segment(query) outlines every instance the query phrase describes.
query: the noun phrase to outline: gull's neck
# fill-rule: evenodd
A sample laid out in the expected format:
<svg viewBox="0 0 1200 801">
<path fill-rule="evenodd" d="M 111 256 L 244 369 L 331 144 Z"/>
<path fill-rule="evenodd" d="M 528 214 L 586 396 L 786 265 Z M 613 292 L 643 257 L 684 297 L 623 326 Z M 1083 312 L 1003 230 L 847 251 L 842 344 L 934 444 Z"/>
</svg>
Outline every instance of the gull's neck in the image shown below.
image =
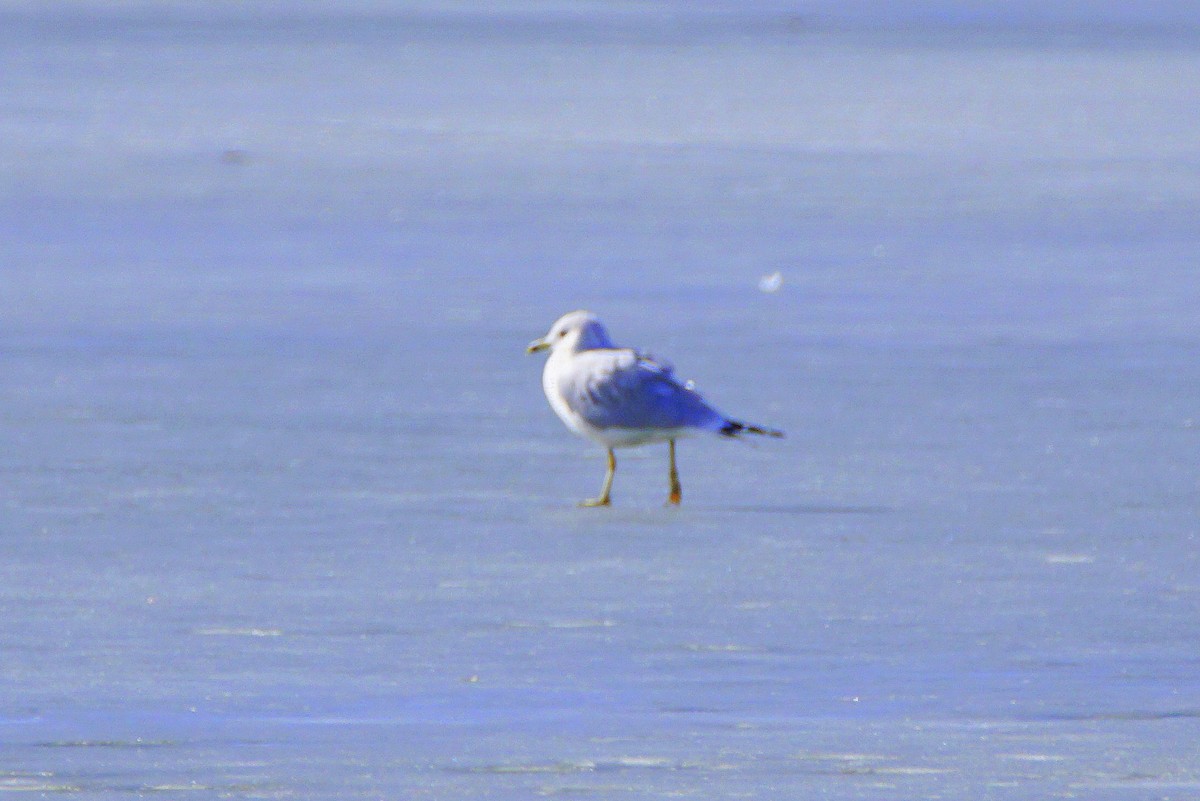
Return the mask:
<svg viewBox="0 0 1200 801">
<path fill-rule="evenodd" d="M 590 350 L 615 347 L 603 326 L 596 321 L 583 326 L 573 338 L 569 349 L 572 354 Z"/>
</svg>

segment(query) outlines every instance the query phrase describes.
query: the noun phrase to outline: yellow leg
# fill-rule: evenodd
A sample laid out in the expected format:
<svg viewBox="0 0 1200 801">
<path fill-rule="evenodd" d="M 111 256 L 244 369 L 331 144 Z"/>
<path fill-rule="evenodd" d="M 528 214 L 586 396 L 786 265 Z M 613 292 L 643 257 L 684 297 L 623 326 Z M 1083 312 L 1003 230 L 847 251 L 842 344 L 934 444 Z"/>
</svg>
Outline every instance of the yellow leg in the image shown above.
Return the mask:
<svg viewBox="0 0 1200 801">
<path fill-rule="evenodd" d="M 616 468 L 616 463 L 614 451 L 610 448 L 607 452 L 607 470 L 600 497 L 585 500 L 580 503 L 581 506 L 586 507 L 607 506 L 611 504 L 610 496 L 610 492 Z"/>
<path fill-rule="evenodd" d="M 676 454 L 675 439 L 669 440 L 669 472 L 670 490 L 667 502 L 670 505 L 680 505 L 682 497 L 682 489 L 678 473 L 676 462 Z"/>
</svg>

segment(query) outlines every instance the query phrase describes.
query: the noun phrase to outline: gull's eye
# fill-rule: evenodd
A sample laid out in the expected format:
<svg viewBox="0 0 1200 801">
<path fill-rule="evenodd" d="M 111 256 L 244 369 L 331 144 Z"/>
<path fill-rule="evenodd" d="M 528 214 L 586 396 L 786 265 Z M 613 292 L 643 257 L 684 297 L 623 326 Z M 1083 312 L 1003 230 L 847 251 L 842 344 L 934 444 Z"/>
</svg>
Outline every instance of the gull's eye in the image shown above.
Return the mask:
<svg viewBox="0 0 1200 801">
<path fill-rule="evenodd" d="M 558 333 L 558 338 L 562 338 L 566 336 L 567 333 L 566 330 L 560 330 Z"/>
</svg>

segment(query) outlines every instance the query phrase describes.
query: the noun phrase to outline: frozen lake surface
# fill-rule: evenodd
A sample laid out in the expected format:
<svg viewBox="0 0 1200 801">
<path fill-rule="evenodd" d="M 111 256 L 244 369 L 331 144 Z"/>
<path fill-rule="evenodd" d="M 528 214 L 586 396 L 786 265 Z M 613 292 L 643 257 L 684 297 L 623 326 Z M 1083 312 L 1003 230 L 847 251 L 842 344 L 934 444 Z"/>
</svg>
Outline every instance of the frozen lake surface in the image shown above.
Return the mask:
<svg viewBox="0 0 1200 801">
<path fill-rule="evenodd" d="M 1093 3 L 1096 18 L 990 19 L 980 3 L 932 4 L 907 23 L 819 2 L 812 16 L 778 10 L 511 3 L 489 15 L 456 6 L 307 5 L 174 4 L 39 4 L 0 2 L 0 727 L 0 789 L 50 797 L 327 798 L 1184 799 L 1200 795 L 1200 350 L 1200 27 L 1163 11 L 1126 26 L 1115 4 Z M 703 440 L 680 445 L 684 507 L 666 510 L 665 448 L 624 454 L 611 509 L 576 509 L 603 477 L 603 453 L 564 431 L 540 394 L 541 361 L 521 352 L 560 313 L 580 306 L 599 312 L 617 340 L 665 355 L 727 413 L 786 429 L 790 438 L 753 447 Z"/>
</svg>

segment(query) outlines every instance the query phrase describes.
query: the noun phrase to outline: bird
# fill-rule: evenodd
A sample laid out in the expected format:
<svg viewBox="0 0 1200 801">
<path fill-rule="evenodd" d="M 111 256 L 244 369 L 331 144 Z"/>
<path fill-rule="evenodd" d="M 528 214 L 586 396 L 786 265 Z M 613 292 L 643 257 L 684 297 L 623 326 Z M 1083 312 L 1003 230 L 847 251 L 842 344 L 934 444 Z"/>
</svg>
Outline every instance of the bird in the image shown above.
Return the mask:
<svg viewBox="0 0 1200 801">
<path fill-rule="evenodd" d="M 785 436 L 781 431 L 729 418 L 707 403 L 689 382 L 682 382 L 675 376 L 672 366 L 636 349 L 616 347 L 598 316 L 587 310 L 576 310 L 560 317 L 543 337 L 531 341 L 526 349 L 526 354 L 549 351 L 541 380 L 549 405 L 569 430 L 606 448 L 607 468 L 600 496 L 580 502 L 585 507 L 609 506 L 616 467 L 615 449 L 665 442 L 669 445 L 669 490 L 666 505 L 678 506 L 683 498 L 676 460 L 676 440 L 708 431 L 728 439 L 750 434 L 778 438 Z"/>
</svg>

